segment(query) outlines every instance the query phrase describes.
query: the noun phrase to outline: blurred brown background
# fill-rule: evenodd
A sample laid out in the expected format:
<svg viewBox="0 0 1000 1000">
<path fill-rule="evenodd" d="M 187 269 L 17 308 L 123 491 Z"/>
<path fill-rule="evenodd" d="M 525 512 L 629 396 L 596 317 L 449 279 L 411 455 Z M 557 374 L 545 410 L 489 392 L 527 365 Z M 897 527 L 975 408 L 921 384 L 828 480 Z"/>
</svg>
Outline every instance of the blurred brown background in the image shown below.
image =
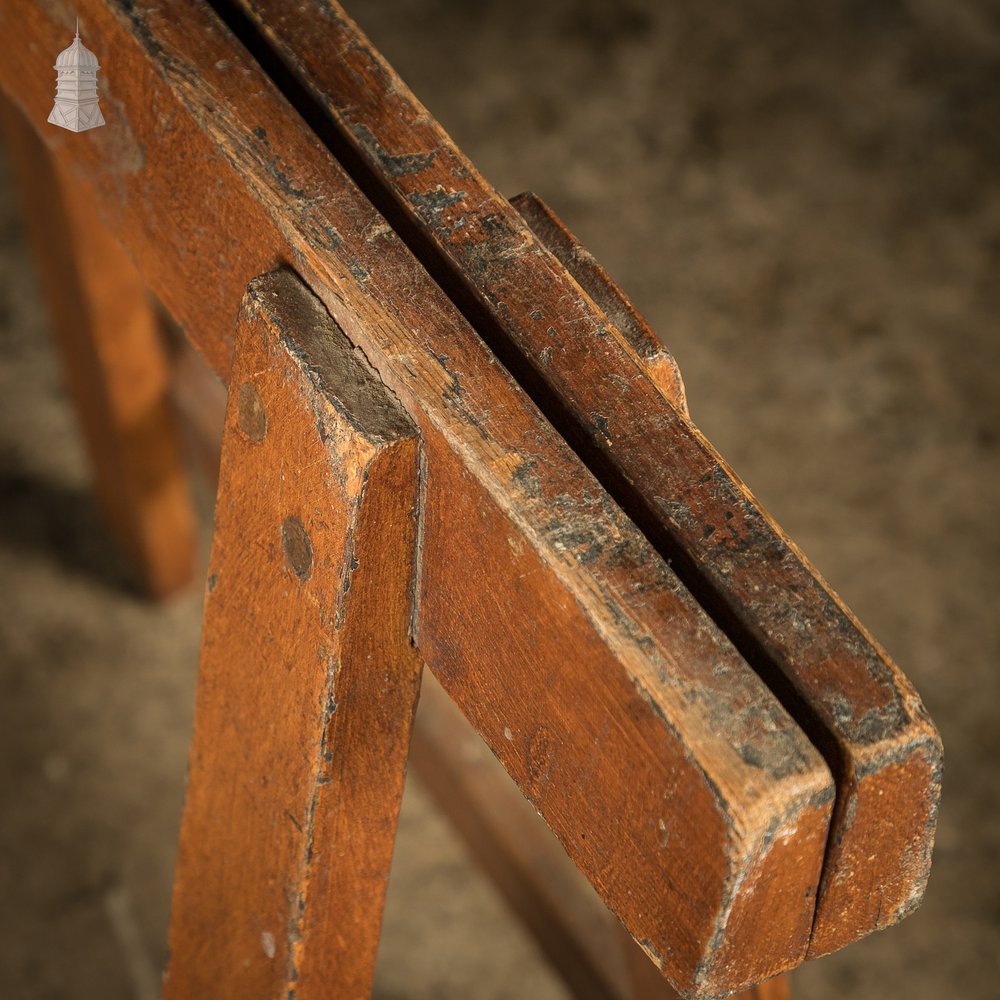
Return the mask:
<svg viewBox="0 0 1000 1000">
<path fill-rule="evenodd" d="M 903 924 L 800 970 L 793 978 L 798 998 L 993 998 L 1000 988 L 999 615 L 1000 520 L 997 516 L 1000 342 L 1000 8 L 993 0 L 853 0 L 711 4 L 658 0 L 348 0 L 348 9 L 485 174 L 507 195 L 530 187 L 547 199 L 632 296 L 682 364 L 694 419 L 914 680 L 945 737 L 947 770 L 934 869 L 924 907 Z M 0 185 L 0 998 L 151 998 L 165 957 L 170 879 L 182 792 L 199 628 L 200 587 L 160 608 L 136 597 L 97 517 L 6 168 Z M 402 819 L 376 990 L 381 998 L 556 998 L 561 990 L 411 779 Z"/>
</svg>

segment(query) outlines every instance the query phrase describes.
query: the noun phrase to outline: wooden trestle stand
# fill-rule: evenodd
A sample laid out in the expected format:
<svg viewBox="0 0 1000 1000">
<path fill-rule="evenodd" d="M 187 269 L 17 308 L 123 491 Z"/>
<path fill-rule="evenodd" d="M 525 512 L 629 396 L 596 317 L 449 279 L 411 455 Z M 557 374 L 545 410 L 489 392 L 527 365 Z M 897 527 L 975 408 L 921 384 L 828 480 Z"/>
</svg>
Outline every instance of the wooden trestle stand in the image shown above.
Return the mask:
<svg viewBox="0 0 1000 1000">
<path fill-rule="evenodd" d="M 17 168 L 59 340 L 105 507 L 152 595 L 169 593 L 191 572 L 193 526 L 169 395 L 170 370 L 147 287 L 229 388 L 188 786 L 173 904 L 167 998 L 360 997 L 370 994 L 384 895 L 409 748 L 430 789 L 576 997 L 787 997 L 781 973 L 899 920 L 919 903 L 928 874 L 940 784 L 941 742 L 910 684 L 692 424 L 675 362 L 605 272 L 535 196 L 505 201 L 478 173 L 334 1 L 293 8 L 274 0 L 170 4 L 170 11 L 95 0 L 77 4 L 93 51 L 115 53 L 100 84 L 106 126 L 72 136 L 46 125 L 52 82 L 36 63 L 68 29 L 68 9 L 11 0 L 0 11 L 0 29 L 21 39 L 0 65 L 7 147 Z M 472 726 L 527 799 L 514 803 L 492 757 L 458 754 Z M 211 402 L 181 414 L 205 441 Z M 626 930 L 578 889 L 571 861 Z M 412 727 L 424 663 L 424 710 Z"/>
</svg>

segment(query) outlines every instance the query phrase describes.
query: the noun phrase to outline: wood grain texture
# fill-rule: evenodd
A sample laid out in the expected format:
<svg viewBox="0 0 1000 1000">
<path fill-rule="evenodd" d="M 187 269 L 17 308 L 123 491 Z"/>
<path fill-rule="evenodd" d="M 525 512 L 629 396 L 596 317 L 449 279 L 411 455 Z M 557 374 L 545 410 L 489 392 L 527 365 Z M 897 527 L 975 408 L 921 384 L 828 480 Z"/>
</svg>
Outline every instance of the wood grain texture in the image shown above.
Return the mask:
<svg viewBox="0 0 1000 1000">
<path fill-rule="evenodd" d="M 702 492 L 693 498 L 705 522 L 699 539 L 689 523 L 680 555 L 668 540 L 660 549 L 678 557 L 709 564 L 719 553 L 708 541 L 722 520 L 732 535 L 731 508 L 741 501 L 764 545 L 756 552 L 770 563 L 755 584 L 752 548 L 740 562 L 733 601 L 745 606 L 719 609 L 718 598 L 707 593 L 698 569 L 684 574 L 721 621 L 827 755 L 839 782 L 837 807 L 817 907 L 810 958 L 838 949 L 860 934 L 898 921 L 919 904 L 929 871 L 940 788 L 941 740 L 906 678 L 833 593 L 795 545 L 756 503 L 742 482 L 720 461 L 716 467 L 707 462 L 701 477 L 730 478 L 729 491 L 720 498 Z M 548 206 L 534 194 L 521 194 L 511 202 L 539 237 L 611 316 L 620 317 L 650 379 L 686 417 L 687 401 L 673 357 L 661 358 L 649 344 L 655 335 L 610 277 Z M 717 586 L 724 589 L 733 577 L 731 564 L 714 565 Z M 783 610 L 781 586 L 789 588 L 783 599 L 810 619 L 796 623 L 793 609 Z M 779 995 L 788 985 L 775 980 L 755 988 Z M 684 469 L 676 470 L 670 485 L 683 491 Z M 769 643 L 746 633 L 748 629 L 768 631 Z M 787 664 L 765 659 L 770 654 L 788 652 Z M 629 406 L 616 405 L 625 420 L 636 415 Z M 780 634 L 789 615 L 795 636 Z M 819 677 L 808 676 L 818 660 L 824 669 Z M 810 652 L 807 647 L 818 640 L 826 647 Z M 665 499 L 654 494 L 651 499 L 662 506 Z M 773 536 L 760 529 L 770 525 Z"/>
<path fill-rule="evenodd" d="M 430 674 L 424 678 L 411 747 L 411 765 L 468 850 L 534 940 L 573 998 L 590 1000 L 675 1000 L 678 996 L 646 954 L 588 888 L 559 847 L 484 744 Z M 788 977 L 780 977 L 734 995 L 734 1000 L 791 1000 Z"/>
<path fill-rule="evenodd" d="M 632 1000 L 678 1000 L 678 995 L 636 944 L 629 933 L 619 925 L 618 934 L 628 973 L 628 997 Z M 791 1000 L 790 974 L 786 974 L 733 994 L 729 1000 Z"/>
<path fill-rule="evenodd" d="M 571 995 L 579 1000 L 643 1000 L 654 997 L 669 1000 L 677 996 L 654 964 L 599 899 L 536 812 L 430 672 L 423 674 L 419 707 L 412 732 L 409 764 L 475 861 L 534 940 Z M 211 480 L 218 472 L 221 428 L 224 422 L 225 390 L 206 366 L 189 351 L 181 354 L 175 381 L 180 413 L 192 438 L 192 448 Z M 758 997 L 752 990 L 745 993 L 745 1000 Z M 758 989 L 773 988 L 774 979 Z M 616 937 L 622 947 L 610 946 Z"/>
<path fill-rule="evenodd" d="M 226 424 L 199 671 L 195 728 L 175 884 L 166 997 L 366 997 L 370 990 L 421 669 L 409 639 L 416 538 L 418 443 L 414 427 L 314 299 L 294 277 L 280 272 L 251 283 L 241 315 Z"/>
<path fill-rule="evenodd" d="M 510 199 L 511 204 L 541 243 L 553 254 L 577 283 L 603 312 L 635 350 L 648 376 L 679 411 L 688 415 L 686 394 L 680 369 L 675 359 L 665 348 L 645 319 L 606 270 L 539 196 L 531 192 L 525 192 Z"/>
<path fill-rule="evenodd" d="M 942 742 L 911 684 L 678 407 L 679 393 L 657 366 L 647 327 L 637 325 L 634 310 L 616 310 L 629 335 L 618 329 L 502 197 L 484 180 L 334 0 L 317 0 L 310 18 L 274 0 L 240 0 L 240 6 L 286 67 L 311 124 L 337 150 L 425 263 L 564 437 L 789 709 L 823 752 L 837 779 L 838 798 L 817 907 L 810 954 L 822 955 L 903 917 L 920 903 L 929 871 L 940 789 Z M 573 254 L 573 241 L 555 219 L 525 206 L 545 238 Z M 580 272 L 588 291 L 608 294 L 608 282 L 591 268 Z"/>
<path fill-rule="evenodd" d="M 423 674 L 419 707 L 412 732 L 409 763 L 472 857 L 537 944 L 571 995 L 579 1000 L 670 1000 L 677 996 L 647 955 L 601 902 L 532 807 L 430 672 Z M 205 365 L 189 351 L 181 354 L 176 393 L 193 447 L 210 479 L 218 474 L 220 429 L 224 421 L 225 391 Z M 788 1000 L 787 980 L 772 980 L 739 996 L 745 1000 Z M 617 937 L 621 947 L 608 945 Z"/>
<path fill-rule="evenodd" d="M 77 192 L 17 108 L 0 98 L 0 118 L 7 155 L 19 186 L 24 218 L 35 257 L 61 363 L 91 467 L 97 499 L 112 532 L 128 558 L 139 585 L 154 597 L 166 597 L 191 581 L 195 557 L 195 520 L 168 390 L 168 366 L 161 341 L 159 319 L 136 268 L 98 216 L 85 192 Z"/>
<path fill-rule="evenodd" d="M 594 487 L 559 493 L 545 481 L 551 465 L 539 451 L 521 449 L 516 474 L 544 502 L 542 526 L 557 550 L 574 553 L 599 581 L 600 590 L 567 601 L 566 584 L 499 502 L 437 439 L 425 437 L 427 468 L 417 642 L 426 661 L 607 903 L 634 929 L 636 916 L 661 913 L 646 925 L 659 936 L 636 935 L 656 963 L 669 969 L 685 990 L 720 991 L 758 978 L 781 941 L 806 943 L 811 921 L 799 907 L 813 902 L 808 878 L 797 901 L 791 888 L 810 869 L 818 877 L 828 800 L 809 777 L 813 764 L 772 757 L 775 735 L 749 700 L 735 713 L 732 698 L 746 681 L 739 662 L 729 660 L 723 638 L 706 622 L 687 619 L 689 596 L 676 589 L 665 566 Z M 708 860 L 703 848 L 740 836 L 716 794 L 736 777 L 731 767 L 743 772 L 744 789 L 770 816 L 754 854 L 741 863 L 740 891 L 717 908 L 710 885 L 728 877 L 719 869 L 694 872 Z M 717 758 L 708 782 L 687 772 L 693 750 L 706 736 L 672 715 L 681 705 L 708 709 L 710 730 L 736 754 L 726 763 Z M 789 779 L 811 785 L 808 805 L 801 801 L 784 816 L 763 805 Z M 693 935 L 667 915 L 686 911 L 713 914 Z M 702 694 L 671 678 L 697 673 Z M 779 918 L 774 925 L 752 915 L 767 908 Z M 677 969 L 692 969 L 689 981 L 677 975 Z M 762 765 L 753 779 L 743 767 Z M 698 650 L 711 637 L 715 651 Z M 700 854 L 696 867 L 685 859 Z"/>
<path fill-rule="evenodd" d="M 223 377 L 229 377 L 230 324 L 249 277 L 283 260 L 299 271 L 418 425 L 425 448 L 424 511 L 416 632 L 422 654 L 604 899 L 675 983 L 692 996 L 720 996 L 801 962 L 808 941 L 833 792 L 828 770 L 798 727 L 522 391 L 316 138 L 215 17 L 199 3 L 177 2 L 170 12 L 83 0 L 81 7 L 95 51 L 115 51 L 117 68 L 101 95 L 108 126 L 73 138 L 45 134 L 57 157 L 90 187 L 105 217 L 115 223 L 152 288 Z M 12 0 L 0 10 L 0 24 L 25 40 L 0 67 L 0 83 L 35 120 L 51 98 L 27 56 L 59 33 L 48 12 L 28 0 Z"/>
<path fill-rule="evenodd" d="M 472 858 L 493 883 L 502 898 L 533 939 L 572 997 L 582 1000 L 629 1000 L 630 992 L 622 957 L 613 945 L 618 922 L 605 908 L 532 807 L 430 673 L 426 674 L 412 739 L 410 765 L 461 839 Z M 643 962 L 665 983 L 645 954 L 639 951 Z M 639 950 L 629 935 L 630 948 Z"/>
</svg>

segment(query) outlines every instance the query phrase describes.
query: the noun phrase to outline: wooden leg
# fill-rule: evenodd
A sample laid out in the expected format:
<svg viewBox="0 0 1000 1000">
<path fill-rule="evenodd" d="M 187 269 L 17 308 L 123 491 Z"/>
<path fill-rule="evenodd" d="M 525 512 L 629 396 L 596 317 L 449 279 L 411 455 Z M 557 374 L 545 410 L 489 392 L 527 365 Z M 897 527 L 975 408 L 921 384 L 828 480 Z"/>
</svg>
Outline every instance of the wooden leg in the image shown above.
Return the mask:
<svg viewBox="0 0 1000 1000">
<path fill-rule="evenodd" d="M 206 997 L 360 997 L 369 995 L 420 673 L 408 634 L 416 549 L 418 439 L 413 426 L 322 308 L 294 277 L 282 272 L 252 282 L 241 311 L 224 435 L 214 542 L 208 585 L 189 779 L 175 884 L 166 998 Z"/>
<path fill-rule="evenodd" d="M 576 1000 L 628 1000 L 628 991 L 622 955 L 608 942 L 617 923 L 557 840 L 430 672 L 425 675 L 411 752 L 411 762 L 420 779 L 476 861 Z"/>
<path fill-rule="evenodd" d="M 65 178 L 23 115 L 4 99 L 0 111 L 5 143 L 22 195 L 26 224 L 34 249 L 65 376 L 94 473 L 97 496 L 113 530 L 131 560 L 143 586 L 154 596 L 165 596 L 191 580 L 195 554 L 195 522 L 175 424 L 167 394 L 168 366 L 160 337 L 159 320 L 136 268 L 98 217 L 86 188 Z"/>
</svg>

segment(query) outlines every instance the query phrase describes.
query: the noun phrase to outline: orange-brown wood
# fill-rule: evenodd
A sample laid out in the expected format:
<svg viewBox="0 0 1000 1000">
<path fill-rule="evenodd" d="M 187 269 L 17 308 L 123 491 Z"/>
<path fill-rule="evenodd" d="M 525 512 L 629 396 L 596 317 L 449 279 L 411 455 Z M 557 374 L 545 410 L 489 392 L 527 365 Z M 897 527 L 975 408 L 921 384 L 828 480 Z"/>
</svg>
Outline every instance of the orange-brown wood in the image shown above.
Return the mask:
<svg viewBox="0 0 1000 1000">
<path fill-rule="evenodd" d="M 581 1000 L 643 1000 L 647 997 L 668 1000 L 677 996 L 646 954 L 604 906 L 492 754 L 432 675 L 426 672 L 422 680 L 420 703 L 413 729 L 409 762 L 478 865 L 537 944 L 572 996 Z M 181 343 L 174 371 L 174 390 L 192 450 L 215 488 L 217 481 L 220 443 L 226 401 L 224 387 L 192 350 Z M 785 1000 L 789 995 L 785 976 L 739 994 L 743 1000 Z M 526 198 L 537 211 L 549 210 L 533 196 L 520 196 L 512 201 L 524 213 Z M 625 298 L 607 276 L 609 299 Z M 587 257 L 584 251 L 573 252 L 566 265 Z M 662 369 L 668 385 L 675 385 L 667 363 Z M 609 947 L 609 938 L 618 935 L 622 948 Z M 610 314 L 615 302 L 600 303 Z"/>
<path fill-rule="evenodd" d="M 628 997 L 632 1000 L 679 1000 L 679 996 L 636 944 L 631 935 L 619 925 L 617 929 L 628 973 Z M 731 995 L 730 1000 L 791 1000 L 790 976 L 784 975 L 753 986 L 749 989 Z"/>
<path fill-rule="evenodd" d="M 422 784 L 463 841 L 470 855 L 494 884 L 506 903 L 534 940 L 571 995 L 578 1000 L 628 1000 L 630 994 L 622 957 L 612 945 L 613 932 L 620 926 L 592 890 L 546 826 L 430 672 L 424 679 L 411 748 L 411 764 Z M 644 953 L 638 952 L 661 983 L 665 982 Z M 639 951 L 629 936 L 630 948 Z"/>
<path fill-rule="evenodd" d="M 195 563 L 195 522 L 173 414 L 167 393 L 168 367 L 161 341 L 158 316 L 134 265 L 98 217 L 89 199 L 68 181 L 20 112 L 5 100 L 0 100 L 0 115 L 7 152 L 18 181 L 24 213 L 63 369 L 91 465 L 97 497 L 114 535 L 125 550 L 140 583 L 152 596 L 164 597 L 190 581 Z"/>
<path fill-rule="evenodd" d="M 573 997 L 583 1000 L 671 1000 L 677 996 L 651 960 L 601 902 L 532 807 L 430 672 L 423 674 L 419 707 L 412 735 L 409 763 L 481 870 L 489 878 Z M 210 478 L 217 476 L 221 428 L 224 420 L 225 391 L 204 363 L 182 348 L 175 377 L 176 393 L 194 452 Z M 787 980 L 781 977 L 739 995 L 747 1000 L 787 1000 Z M 621 940 L 621 948 L 608 946 L 615 935 Z"/>
<path fill-rule="evenodd" d="M 535 234 L 631 343 L 649 376 L 676 408 L 687 415 L 687 402 L 682 377 L 675 360 L 663 347 L 644 318 L 604 268 L 555 214 L 537 195 L 529 192 L 513 197 L 511 203 Z M 620 923 L 617 927 L 629 973 L 628 995 L 635 1000 L 653 999 L 672 1000 L 678 996 Z M 765 982 L 734 996 L 738 1000 L 790 1000 L 791 993 L 787 975 Z M 573 911 L 583 908 L 585 900 L 578 897 L 569 904 Z"/>
<path fill-rule="evenodd" d="M 82 1 L 95 51 L 115 51 L 117 80 L 101 92 L 108 128 L 51 142 L 120 230 L 151 287 L 223 376 L 227 376 L 230 340 L 224 332 L 249 275 L 283 259 L 296 267 L 417 423 L 425 445 L 425 504 L 416 627 L 420 651 L 601 895 L 671 978 L 693 995 L 716 996 L 795 965 L 806 952 L 832 797 L 830 774 L 798 727 L 565 444 L 255 64 L 205 7 L 179 2 L 171 12 Z M 28 0 L 12 0 L 0 10 L 0 27 L 16 22 L 24 43 L 0 68 L 0 82 L 36 120 L 51 98 L 25 55 L 58 33 L 49 14 Z M 752 919 L 762 907 L 771 915 L 767 922 Z"/>
<path fill-rule="evenodd" d="M 677 996 L 652 962 L 599 899 L 535 811 L 429 671 L 422 678 L 420 701 L 412 734 L 409 763 L 475 861 L 534 940 L 571 995 L 579 1000 L 637 1000 L 655 997 L 669 1000 Z M 212 373 L 193 353 L 182 348 L 175 376 L 176 394 L 192 447 L 209 478 L 217 476 L 221 429 L 224 421 L 225 391 Z M 621 941 L 621 949 L 608 945 L 616 935 Z"/>
<path fill-rule="evenodd" d="M 789 976 L 782 976 L 757 985 L 747 992 L 742 1000 L 791 1000 L 792 993 Z"/>
<path fill-rule="evenodd" d="M 511 204 L 541 242 L 554 256 L 634 349 L 649 377 L 678 410 L 687 415 L 686 394 L 680 370 L 675 359 L 666 349 L 642 315 L 607 271 L 543 201 L 535 193 L 525 192 L 510 199 Z"/>
<path fill-rule="evenodd" d="M 430 674 L 424 678 L 411 748 L 411 765 L 424 786 L 515 915 L 531 935 L 572 996 L 584 1000 L 677 1000 L 678 996 L 646 954 L 601 903 L 489 751 Z M 735 1000 L 789 1000 L 787 979 L 783 976 L 738 995 Z"/>
<path fill-rule="evenodd" d="M 166 998 L 369 996 L 421 667 L 408 639 L 416 538 L 418 443 L 413 425 L 314 298 L 290 274 L 280 272 L 252 283 L 241 312 L 225 432 L 199 673 L 195 728 L 174 893 Z"/>
<path fill-rule="evenodd" d="M 322 5 L 322 16 L 306 17 L 275 0 L 238 0 L 248 20 L 232 21 L 333 149 L 567 440 L 781 699 L 822 750 L 838 781 L 838 798 L 809 952 L 821 955 L 903 917 L 920 902 L 929 870 L 940 785 L 942 744 L 913 687 L 677 406 L 678 391 L 652 364 L 648 330 L 636 329 L 634 311 L 618 310 L 630 334 L 617 328 L 508 204 L 480 175 L 334 1 Z M 559 224 L 536 214 L 533 220 L 552 242 L 574 251 Z M 588 290 L 607 295 L 607 284 L 584 267 L 580 276 Z"/>
<path fill-rule="evenodd" d="M 809 954 L 814 958 L 847 944 L 854 926 L 878 928 L 901 918 L 919 903 L 929 866 L 940 785 L 940 739 L 908 681 L 868 635 L 766 512 L 756 510 L 754 498 L 721 462 L 700 476 L 731 477 L 731 490 L 714 516 L 716 524 L 741 506 L 758 528 L 771 526 L 775 537 L 761 537 L 763 554 L 769 546 L 783 552 L 782 568 L 763 567 L 755 584 L 752 559 L 742 559 L 730 599 L 760 613 L 761 623 L 733 619 L 738 612 L 722 610 L 722 619 L 743 650 L 754 645 L 743 629 L 783 627 L 781 586 L 787 586 L 786 601 L 800 601 L 799 615 L 816 615 L 810 625 L 837 626 L 844 635 L 815 634 L 807 627 L 798 638 L 771 635 L 772 648 L 782 646 L 806 660 L 790 660 L 785 669 L 797 675 L 824 655 L 806 652 L 809 644 L 825 643 L 825 674 L 801 692 L 776 675 L 774 664 L 751 658 L 825 751 L 839 780 L 838 798 Z M 610 277 L 547 205 L 531 193 L 511 199 L 518 212 L 609 316 L 618 317 L 653 384 L 686 416 L 688 403 L 672 356 L 661 357 L 651 346 L 652 331 Z M 733 569 L 708 542 L 714 532 L 707 528 L 708 538 L 687 533 L 685 556 L 705 562 L 728 583 Z M 789 989 L 783 979 L 758 985 L 762 998 Z M 705 494 L 695 498 L 706 515 L 720 499 Z M 672 482 L 680 492 L 684 487 L 683 472 L 674 469 Z M 869 699 L 881 697 L 890 701 L 876 711 Z M 881 914 L 887 900 L 897 908 L 890 915 Z M 871 676 L 858 676 L 863 664 Z M 874 853 L 861 858 L 868 844 Z M 751 601 L 749 593 L 766 596 Z"/>
<path fill-rule="evenodd" d="M 685 990 L 714 995 L 788 967 L 763 956 L 779 951 L 778 941 L 807 943 L 811 919 L 793 905 L 792 888 L 808 870 L 817 876 L 826 836 L 827 795 L 801 765 L 757 754 L 770 740 L 760 729 L 756 707 L 732 716 L 715 730 L 736 753 L 745 794 L 757 783 L 774 791 L 786 780 L 810 792 L 787 814 L 772 812 L 735 895 L 726 894 L 721 912 L 706 891 L 723 873 L 710 867 L 700 875 L 678 857 L 699 857 L 698 868 L 707 861 L 706 845 L 739 837 L 739 824 L 721 823 L 716 792 L 730 782 L 725 764 L 708 785 L 690 778 L 670 732 L 679 732 L 684 757 L 701 741 L 687 720 L 674 729 L 667 714 L 679 706 L 655 680 L 647 691 L 615 666 L 639 653 L 666 669 L 679 642 L 689 648 L 685 665 L 700 674 L 704 695 L 678 691 L 681 703 L 720 706 L 744 682 L 735 663 L 726 663 L 722 645 L 706 661 L 699 658 L 697 637 L 684 626 L 683 602 L 637 534 L 598 500 L 583 500 L 587 518 L 579 522 L 577 500 L 549 491 L 541 461 L 520 466 L 529 490 L 544 500 L 554 544 L 583 550 L 583 559 L 601 569 L 605 596 L 594 602 L 566 601 L 561 581 L 519 533 L 508 512 L 473 479 L 438 441 L 425 436 L 428 468 L 422 537 L 425 554 L 418 591 L 418 645 L 426 661 L 604 899 L 626 921 L 660 912 L 636 937 L 657 964 L 675 976 Z M 688 911 L 713 914 L 694 934 L 669 922 L 668 914 Z M 468 567 L 471 553 L 487 579 L 487 585 L 475 588 Z M 615 637 L 611 643 L 592 627 L 592 615 Z M 774 924 L 752 919 L 763 908 L 778 918 Z M 630 623 L 638 615 L 641 632 Z"/>
</svg>

